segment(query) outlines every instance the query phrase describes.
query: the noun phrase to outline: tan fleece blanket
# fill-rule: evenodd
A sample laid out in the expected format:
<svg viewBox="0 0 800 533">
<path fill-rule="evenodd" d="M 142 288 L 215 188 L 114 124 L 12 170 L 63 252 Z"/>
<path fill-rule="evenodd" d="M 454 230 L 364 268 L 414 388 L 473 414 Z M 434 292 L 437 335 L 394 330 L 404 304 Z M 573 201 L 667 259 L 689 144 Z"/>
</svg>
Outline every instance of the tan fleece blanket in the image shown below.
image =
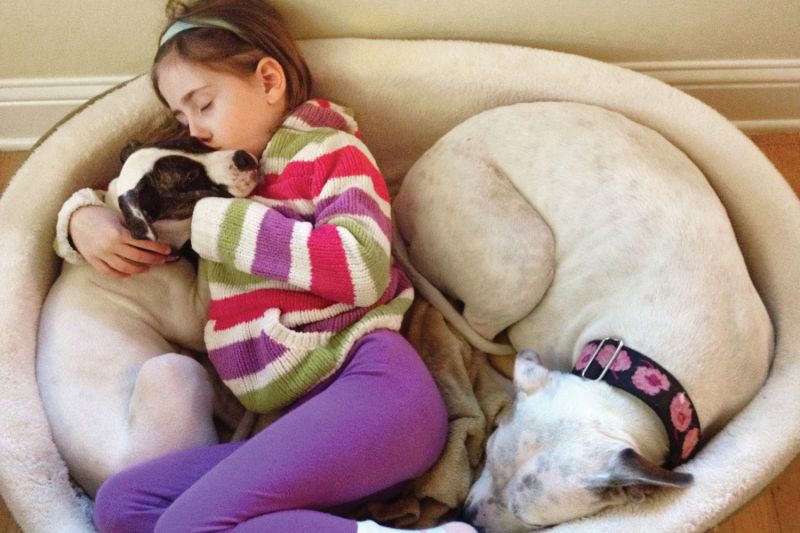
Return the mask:
<svg viewBox="0 0 800 533">
<path fill-rule="evenodd" d="M 606 107 L 658 131 L 682 150 L 702 169 L 729 212 L 752 277 L 777 328 L 775 358 L 769 379 L 758 396 L 685 467 L 697 480 L 691 488 L 658 495 L 643 504 L 616 508 L 587 519 L 557 526 L 553 532 L 703 531 L 721 521 L 765 487 L 800 452 L 800 386 L 800 206 L 800 202 L 776 170 L 745 136 L 717 113 L 683 93 L 637 73 L 576 56 L 520 47 L 467 42 L 330 39 L 301 43 L 316 79 L 316 94 L 356 108 L 364 138 L 395 191 L 407 169 L 436 139 L 466 118 L 488 108 L 524 101 L 568 100 Z M 58 272 L 59 264 L 51 248 L 57 210 L 74 189 L 98 185 L 115 172 L 119 150 L 127 140 L 158 124 L 165 116 L 146 79 L 142 77 L 85 106 L 45 137 L 11 181 L 0 201 L 0 390 L 0 495 L 25 531 L 93 532 L 85 497 L 76 492 L 52 440 L 35 379 L 36 338 L 41 305 Z M 370 507 L 371 513 L 402 523 L 431 523 L 465 496 L 467 472 L 475 470 L 477 454 L 501 406 L 479 392 L 494 388 L 483 357 L 466 349 L 459 338 L 436 334 L 443 331 L 418 303 L 409 319 L 409 333 L 438 376 L 454 415 L 447 452 L 432 472 L 412 485 L 408 497 L 389 505 Z M 445 361 L 449 350 L 438 347 L 452 343 L 459 359 Z M 450 395 L 447 387 L 468 393 Z M 460 388 L 467 381 L 476 388 Z"/>
</svg>

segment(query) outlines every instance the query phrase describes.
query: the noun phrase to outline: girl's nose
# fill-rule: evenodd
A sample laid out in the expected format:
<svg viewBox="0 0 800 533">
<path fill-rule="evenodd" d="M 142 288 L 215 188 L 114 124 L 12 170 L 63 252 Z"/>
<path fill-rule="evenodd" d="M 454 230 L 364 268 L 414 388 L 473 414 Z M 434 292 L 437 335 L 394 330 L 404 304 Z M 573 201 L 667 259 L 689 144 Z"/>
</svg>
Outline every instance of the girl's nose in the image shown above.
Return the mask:
<svg viewBox="0 0 800 533">
<path fill-rule="evenodd" d="M 190 121 L 189 126 L 189 130 L 190 136 L 194 137 L 198 139 L 203 142 L 209 141 L 211 137 L 210 132 L 194 121 Z"/>
</svg>

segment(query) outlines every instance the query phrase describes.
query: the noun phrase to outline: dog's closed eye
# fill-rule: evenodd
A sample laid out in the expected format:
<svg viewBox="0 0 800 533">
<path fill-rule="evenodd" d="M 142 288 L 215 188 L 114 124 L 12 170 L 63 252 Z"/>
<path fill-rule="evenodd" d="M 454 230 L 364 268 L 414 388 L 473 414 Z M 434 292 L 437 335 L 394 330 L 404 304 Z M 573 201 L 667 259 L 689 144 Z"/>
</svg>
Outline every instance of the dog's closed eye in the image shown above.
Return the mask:
<svg viewBox="0 0 800 533">
<path fill-rule="evenodd" d="M 593 487 L 589 490 L 602 501 L 615 501 L 620 499 L 623 495 L 624 491 L 623 487 L 617 486 L 605 486 L 601 487 Z"/>
<path fill-rule="evenodd" d="M 197 169 L 192 169 L 184 173 L 179 174 L 175 182 L 174 191 L 179 192 L 201 191 L 205 190 L 222 189 L 222 188 L 210 181 L 206 174 Z"/>
<path fill-rule="evenodd" d="M 199 162 L 186 157 L 178 156 L 168 156 L 157 161 L 153 168 L 154 184 L 163 198 L 172 198 L 170 203 L 173 209 L 178 209 L 176 202 L 191 200 L 195 201 L 207 196 L 231 196 L 226 187 L 211 180 L 204 165 Z"/>
</svg>

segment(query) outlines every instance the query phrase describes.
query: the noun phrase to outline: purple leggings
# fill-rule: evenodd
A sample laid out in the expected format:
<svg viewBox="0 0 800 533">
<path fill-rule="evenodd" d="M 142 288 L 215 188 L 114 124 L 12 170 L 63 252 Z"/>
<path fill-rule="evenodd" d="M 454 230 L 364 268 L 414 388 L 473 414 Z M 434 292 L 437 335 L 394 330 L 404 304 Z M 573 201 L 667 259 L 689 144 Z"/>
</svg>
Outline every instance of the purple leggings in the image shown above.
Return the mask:
<svg viewBox="0 0 800 533">
<path fill-rule="evenodd" d="M 365 336 L 353 349 L 347 362 L 334 379 L 306 395 L 274 423 L 247 441 L 185 450 L 135 466 L 108 479 L 97 493 L 94 520 L 100 532 L 199 532 L 234 531 L 316 533 L 356 533 L 356 522 L 329 513 L 334 509 L 382 493 L 426 471 L 438 459 L 447 435 L 447 417 L 444 403 L 426 367 L 410 344 L 396 332 L 381 330 Z"/>
</svg>

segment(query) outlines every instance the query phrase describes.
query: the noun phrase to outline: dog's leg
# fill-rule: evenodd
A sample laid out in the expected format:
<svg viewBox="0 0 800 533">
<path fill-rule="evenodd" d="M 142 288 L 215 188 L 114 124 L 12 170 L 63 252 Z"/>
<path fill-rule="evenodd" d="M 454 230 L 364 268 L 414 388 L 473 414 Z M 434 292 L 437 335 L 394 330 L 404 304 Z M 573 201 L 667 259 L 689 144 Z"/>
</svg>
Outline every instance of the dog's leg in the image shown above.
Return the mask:
<svg viewBox="0 0 800 533">
<path fill-rule="evenodd" d="M 127 448 L 118 458 L 119 464 L 124 467 L 192 445 L 204 445 L 216 443 L 217 438 L 213 425 L 200 422 L 212 419 L 214 394 L 209 375 L 202 365 L 190 357 L 175 353 L 166 353 L 146 360 L 139 370 L 130 400 L 128 417 L 129 429 L 129 440 Z"/>
<path fill-rule="evenodd" d="M 394 203 L 398 229 L 407 244 L 409 258 L 418 271 L 443 292 L 463 302 L 463 317 L 484 338 L 491 339 L 507 327 L 531 312 L 551 284 L 554 271 L 554 241 L 550 229 L 530 203 L 522 197 L 506 177 L 503 169 L 481 154 L 485 151 L 479 146 L 471 146 L 471 139 L 445 138 L 425 154 L 407 175 Z"/>
</svg>

